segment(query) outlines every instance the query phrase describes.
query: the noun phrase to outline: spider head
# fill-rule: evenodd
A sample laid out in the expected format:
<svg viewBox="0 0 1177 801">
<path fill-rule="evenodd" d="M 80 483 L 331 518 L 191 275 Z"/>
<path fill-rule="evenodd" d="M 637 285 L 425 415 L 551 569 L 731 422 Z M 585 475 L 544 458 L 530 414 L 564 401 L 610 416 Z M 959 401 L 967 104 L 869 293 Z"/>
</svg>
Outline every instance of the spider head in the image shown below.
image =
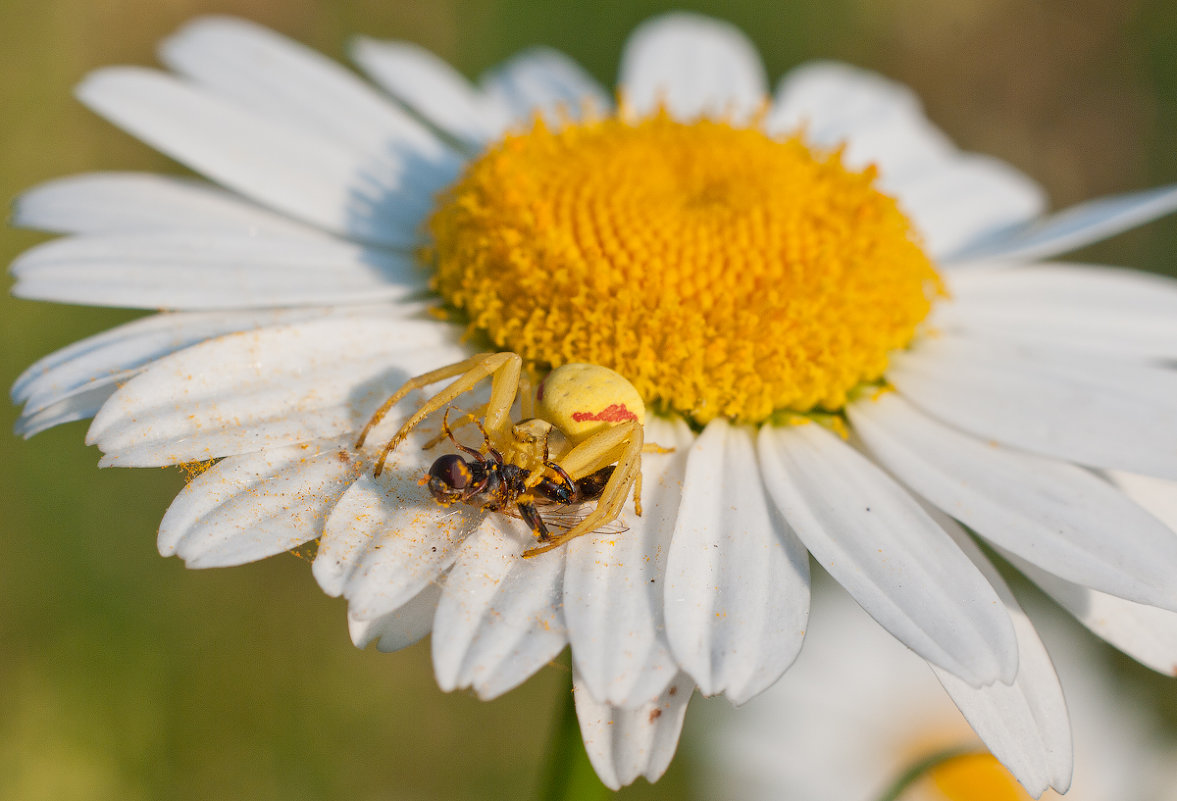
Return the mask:
<svg viewBox="0 0 1177 801">
<path fill-rule="evenodd" d="M 436 459 L 429 470 L 427 483 L 430 491 L 439 502 L 445 504 L 464 500 L 477 490 L 474 466 L 459 455 L 455 454 L 446 454 Z"/>
</svg>

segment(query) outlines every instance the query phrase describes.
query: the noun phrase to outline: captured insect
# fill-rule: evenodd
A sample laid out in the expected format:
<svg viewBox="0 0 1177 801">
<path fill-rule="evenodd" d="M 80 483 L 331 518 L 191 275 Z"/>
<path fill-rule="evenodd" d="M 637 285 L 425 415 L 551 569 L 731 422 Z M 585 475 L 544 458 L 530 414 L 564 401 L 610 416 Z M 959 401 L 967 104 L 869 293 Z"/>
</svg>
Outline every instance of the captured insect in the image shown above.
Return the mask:
<svg viewBox="0 0 1177 801">
<path fill-rule="evenodd" d="M 541 543 L 522 554 L 527 558 L 550 550 L 580 536 L 606 527 L 617 519 L 632 488 L 637 512 L 640 516 L 641 458 L 645 407 L 635 388 L 617 372 L 592 364 L 568 364 L 555 369 L 542 381 L 534 398 L 519 355 L 509 352 L 480 354 L 410 379 L 375 412 L 357 439 L 356 448 L 361 448 L 372 428 L 410 392 L 450 378 L 456 379 L 422 405 L 385 445 L 377 460 L 374 475 L 379 475 L 388 456 L 419 423 L 489 377 L 492 381 L 489 401 L 453 426 L 476 422 L 485 438 L 480 451 L 459 444 L 445 415 L 441 435 L 425 447 L 430 447 L 447 435 L 471 460 L 453 453 L 437 458 L 425 478 L 431 492 L 440 503 L 465 502 L 491 511 L 518 512 Z M 560 533 L 553 533 L 547 523 L 570 518 L 560 512 L 571 512 L 576 522 Z M 513 422 L 510 415 L 517 396 L 520 400 L 522 419 Z M 595 499 L 596 507 L 580 518 L 578 507 Z"/>
<path fill-rule="evenodd" d="M 585 517 L 580 506 L 599 497 L 615 469 L 613 464 L 574 481 L 562 467 L 545 456 L 544 467 L 555 474 L 555 478 L 506 462 L 501 453 L 490 444 L 489 436 L 478 420 L 474 420 L 482 432 L 484 443 L 480 451 L 459 443 L 448 424 L 449 408 L 443 421 L 442 432 L 458 449 L 474 457 L 468 460 L 457 454 L 447 454 L 436 459 L 423 480 L 436 500 L 444 505 L 460 502 L 491 511 L 521 516 L 542 543 L 550 543 L 552 537 L 549 524 L 568 530 Z M 541 476 L 531 487 L 528 482 L 535 475 Z"/>
</svg>

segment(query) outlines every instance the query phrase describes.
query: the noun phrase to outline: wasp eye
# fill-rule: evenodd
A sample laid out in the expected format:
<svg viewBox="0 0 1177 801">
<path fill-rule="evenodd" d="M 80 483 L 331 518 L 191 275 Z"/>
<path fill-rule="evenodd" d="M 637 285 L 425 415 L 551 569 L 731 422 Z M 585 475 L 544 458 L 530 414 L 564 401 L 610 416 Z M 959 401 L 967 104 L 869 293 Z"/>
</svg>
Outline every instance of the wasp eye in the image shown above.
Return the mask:
<svg viewBox="0 0 1177 801">
<path fill-rule="evenodd" d="M 436 483 L 448 489 L 463 489 L 469 485 L 473 477 L 470 468 L 461 456 L 455 454 L 443 455 L 435 460 L 429 471 L 431 489 Z"/>
</svg>

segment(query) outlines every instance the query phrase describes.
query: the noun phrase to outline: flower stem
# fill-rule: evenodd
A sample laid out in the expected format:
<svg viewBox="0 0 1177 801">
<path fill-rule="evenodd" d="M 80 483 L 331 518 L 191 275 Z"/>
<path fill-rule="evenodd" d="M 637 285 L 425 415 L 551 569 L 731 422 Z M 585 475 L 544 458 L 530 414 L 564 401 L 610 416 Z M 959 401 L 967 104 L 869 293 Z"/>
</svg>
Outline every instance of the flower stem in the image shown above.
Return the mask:
<svg viewBox="0 0 1177 801">
<path fill-rule="evenodd" d="M 559 706 L 558 715 L 550 742 L 547 764 L 538 798 L 542 801 L 595 801 L 609 797 L 610 793 L 597 777 L 587 757 L 581 741 L 573 694 L 565 684 L 562 689 L 564 700 Z"/>
<path fill-rule="evenodd" d="M 939 765 L 952 759 L 962 756 L 987 752 L 974 746 L 957 746 L 936 752 L 914 763 L 899 776 L 877 801 L 898 801 L 904 792 L 928 772 Z"/>
</svg>

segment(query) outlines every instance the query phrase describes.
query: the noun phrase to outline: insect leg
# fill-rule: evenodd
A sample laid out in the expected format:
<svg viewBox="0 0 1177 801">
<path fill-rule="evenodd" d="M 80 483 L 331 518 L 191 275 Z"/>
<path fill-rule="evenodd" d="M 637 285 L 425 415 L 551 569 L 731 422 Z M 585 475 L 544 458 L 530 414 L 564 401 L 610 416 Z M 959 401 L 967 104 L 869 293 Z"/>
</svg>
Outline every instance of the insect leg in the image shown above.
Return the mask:
<svg viewBox="0 0 1177 801">
<path fill-rule="evenodd" d="M 448 423 L 448 416 L 451 410 L 447 408 L 443 416 L 442 427 L 442 434 L 450 439 L 451 442 L 460 450 L 474 456 L 479 461 L 484 461 L 481 452 L 463 445 L 455 437 L 451 428 Z"/>
<path fill-rule="evenodd" d="M 528 524 L 532 531 L 540 542 L 546 542 L 550 540 L 551 536 L 543 520 L 536 507 L 529 501 L 518 501 L 517 507 L 523 520 Z"/>
<path fill-rule="evenodd" d="M 550 461 L 545 461 L 544 465 L 557 474 L 558 481 L 546 477 L 539 473 L 539 480 L 535 482 L 534 489 L 547 498 L 561 504 L 568 505 L 581 501 L 579 485 L 570 478 L 560 465 Z"/>
</svg>

